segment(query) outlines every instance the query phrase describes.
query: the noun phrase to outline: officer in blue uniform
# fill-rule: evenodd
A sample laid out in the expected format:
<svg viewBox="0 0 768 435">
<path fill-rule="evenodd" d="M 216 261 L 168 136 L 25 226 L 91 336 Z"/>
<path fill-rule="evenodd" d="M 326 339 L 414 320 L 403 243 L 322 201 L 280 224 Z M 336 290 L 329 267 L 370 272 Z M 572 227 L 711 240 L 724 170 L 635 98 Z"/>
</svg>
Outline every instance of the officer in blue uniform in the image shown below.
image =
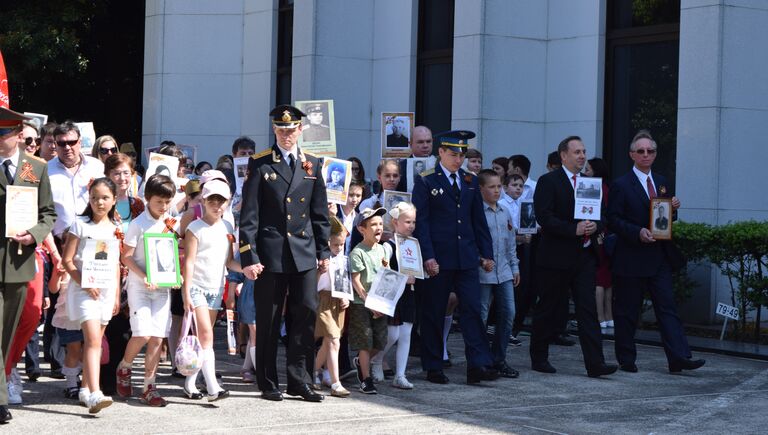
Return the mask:
<svg viewBox="0 0 768 435">
<path fill-rule="evenodd" d="M 483 204 L 477 177 L 461 168 L 468 145 L 468 140 L 476 136 L 472 131 L 456 130 L 435 135 L 439 150 L 440 161 L 434 168 L 420 174 L 414 181 L 413 202 L 417 209 L 417 222 L 415 234 L 420 243 L 425 269 L 430 278 L 425 281 L 421 310 L 421 357 L 423 369 L 427 371 L 427 381 L 444 384 L 449 381 L 443 372 L 443 323 L 449 292 L 453 289 L 459 297 L 460 324 L 465 344 L 465 352 L 468 363 L 467 374 L 467 384 L 499 378 L 498 372 L 492 368 L 492 358 L 480 313 L 478 265 L 489 271 L 494 268 L 491 237 L 483 210 Z"/>
</svg>

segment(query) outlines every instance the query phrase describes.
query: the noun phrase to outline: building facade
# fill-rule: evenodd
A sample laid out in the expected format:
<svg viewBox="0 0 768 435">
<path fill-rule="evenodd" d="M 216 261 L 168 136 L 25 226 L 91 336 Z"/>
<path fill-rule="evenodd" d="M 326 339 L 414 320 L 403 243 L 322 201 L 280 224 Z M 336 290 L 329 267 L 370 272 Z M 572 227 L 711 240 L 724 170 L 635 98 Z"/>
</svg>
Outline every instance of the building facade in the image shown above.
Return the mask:
<svg viewBox="0 0 768 435">
<path fill-rule="evenodd" d="M 739 220 L 768 218 L 768 196 L 760 193 L 768 184 L 756 176 L 768 158 L 768 147 L 761 144 L 760 128 L 768 124 L 768 35 L 768 2 L 761 0 L 203 0 L 146 0 L 143 143 L 150 146 L 166 139 L 199 146 L 198 160 L 214 161 L 228 152 L 235 137 L 248 134 L 263 149 L 274 143 L 267 113 L 275 104 L 310 99 L 334 99 L 338 156 L 359 156 L 371 175 L 379 158 L 380 112 L 414 111 L 418 122 L 437 131 L 462 128 L 478 133 L 471 145 L 482 151 L 487 166 L 494 157 L 523 153 L 532 160 L 534 179 L 545 171 L 546 157 L 566 135 L 582 136 L 589 156 L 604 156 L 616 177 L 629 169 L 628 144 L 637 129 L 650 128 L 660 147 L 656 170 L 673 179 L 682 204 L 681 219 L 716 224 Z M 687 321 L 710 322 L 717 302 L 729 300 L 730 288 L 715 268 L 698 268 L 701 286 L 681 310 Z"/>
</svg>

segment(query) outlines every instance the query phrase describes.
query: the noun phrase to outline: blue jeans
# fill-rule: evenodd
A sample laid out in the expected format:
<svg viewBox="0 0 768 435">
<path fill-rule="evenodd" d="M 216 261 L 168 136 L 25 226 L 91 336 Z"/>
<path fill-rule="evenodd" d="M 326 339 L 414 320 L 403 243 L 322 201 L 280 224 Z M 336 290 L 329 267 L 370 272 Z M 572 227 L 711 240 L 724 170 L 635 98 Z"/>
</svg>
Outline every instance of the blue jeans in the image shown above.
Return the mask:
<svg viewBox="0 0 768 435">
<path fill-rule="evenodd" d="M 481 317 L 484 324 L 488 324 L 487 323 L 492 294 L 495 303 L 496 311 L 496 320 L 495 333 L 491 348 L 494 365 L 504 363 L 510 335 L 512 331 L 515 314 L 514 285 L 512 280 L 497 284 L 480 284 Z"/>
</svg>

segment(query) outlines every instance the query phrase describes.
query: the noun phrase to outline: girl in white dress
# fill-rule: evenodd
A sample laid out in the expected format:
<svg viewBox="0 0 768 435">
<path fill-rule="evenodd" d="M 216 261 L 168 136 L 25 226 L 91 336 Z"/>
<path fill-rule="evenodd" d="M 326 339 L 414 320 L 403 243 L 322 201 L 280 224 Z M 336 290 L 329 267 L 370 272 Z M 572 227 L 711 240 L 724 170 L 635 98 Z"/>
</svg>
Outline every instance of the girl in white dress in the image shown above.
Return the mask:
<svg viewBox="0 0 768 435">
<path fill-rule="evenodd" d="M 83 382 L 90 390 L 87 401 L 89 412 L 93 414 L 112 404 L 112 399 L 103 395 L 99 385 L 100 362 L 102 339 L 106 325 L 119 310 L 119 253 L 108 253 L 105 247 L 109 241 L 115 240 L 118 227 L 115 220 L 116 186 L 109 178 L 100 178 L 93 181 L 89 188 L 89 203 L 82 215 L 77 218 L 69 230 L 63 256 L 63 265 L 71 277 L 66 296 L 66 308 L 69 319 L 80 324 L 84 336 L 83 359 Z M 83 252 L 86 246 L 86 239 L 94 239 L 97 251 L 94 258 L 98 260 L 114 261 L 115 283 L 114 288 L 90 288 L 82 283 Z"/>
</svg>

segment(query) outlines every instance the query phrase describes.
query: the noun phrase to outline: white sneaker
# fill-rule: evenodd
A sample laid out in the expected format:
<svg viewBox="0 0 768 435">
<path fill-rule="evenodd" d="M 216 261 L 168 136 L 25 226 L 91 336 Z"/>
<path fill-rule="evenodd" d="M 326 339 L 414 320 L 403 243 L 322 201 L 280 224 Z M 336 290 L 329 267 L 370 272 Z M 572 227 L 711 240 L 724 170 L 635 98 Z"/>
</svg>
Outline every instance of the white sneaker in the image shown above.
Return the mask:
<svg viewBox="0 0 768 435">
<path fill-rule="evenodd" d="M 605 323 L 607 323 L 607 327 L 612 328 L 614 328 L 615 324 L 614 326 L 614 320 L 609 320 Z"/>
<path fill-rule="evenodd" d="M 12 382 L 7 384 L 8 396 L 8 405 L 22 405 L 22 398 L 21 396 L 22 388 Z"/>
<path fill-rule="evenodd" d="M 393 381 L 392 383 L 393 387 L 394 387 L 402 389 L 413 389 L 414 385 L 408 381 L 406 377 L 404 376 L 396 376 Z"/>
<path fill-rule="evenodd" d="M 371 374 L 374 382 L 383 382 L 385 378 L 384 375 L 383 370 L 383 366 L 382 364 L 372 363 L 371 368 Z"/>
<path fill-rule="evenodd" d="M 606 321 L 602 321 L 600 322 L 600 326 L 603 330 L 604 329 L 608 328 L 608 322 Z"/>
<path fill-rule="evenodd" d="M 80 404 L 85 407 L 89 407 L 88 402 L 90 396 L 90 392 L 88 389 L 84 388 L 80 388 L 78 394 L 78 399 Z"/>
<path fill-rule="evenodd" d="M 111 397 L 102 395 L 104 394 L 100 391 L 96 391 L 91 393 L 87 402 L 90 414 L 96 414 L 101 410 L 112 405 L 113 401 Z"/>
</svg>

